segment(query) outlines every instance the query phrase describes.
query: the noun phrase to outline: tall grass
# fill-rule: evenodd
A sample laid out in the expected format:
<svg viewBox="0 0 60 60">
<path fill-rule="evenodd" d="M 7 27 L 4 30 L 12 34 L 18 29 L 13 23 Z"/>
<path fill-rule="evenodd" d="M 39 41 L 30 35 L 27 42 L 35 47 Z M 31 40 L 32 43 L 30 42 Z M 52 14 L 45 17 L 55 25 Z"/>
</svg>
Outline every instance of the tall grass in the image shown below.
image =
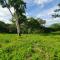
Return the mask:
<svg viewBox="0 0 60 60">
<path fill-rule="evenodd" d="M 15 34 L 0 34 L 0 60 L 60 60 L 60 35 L 54 35 L 51 33 L 50 35 L 46 35 L 36 34 L 24 34 L 23 36 L 23 33 L 21 37 L 19 37 Z"/>
</svg>

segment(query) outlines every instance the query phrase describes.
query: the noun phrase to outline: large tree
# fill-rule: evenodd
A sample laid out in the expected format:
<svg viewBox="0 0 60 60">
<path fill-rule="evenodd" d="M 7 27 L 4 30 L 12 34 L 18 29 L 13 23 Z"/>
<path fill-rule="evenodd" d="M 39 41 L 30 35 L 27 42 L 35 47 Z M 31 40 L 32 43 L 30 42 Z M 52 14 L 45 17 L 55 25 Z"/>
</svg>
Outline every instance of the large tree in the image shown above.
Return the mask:
<svg viewBox="0 0 60 60">
<path fill-rule="evenodd" d="M 1 4 L 3 8 L 6 7 L 8 8 L 12 16 L 13 16 L 12 12 L 10 11 L 10 7 L 13 7 L 15 12 L 14 15 L 16 22 L 17 32 L 19 36 L 20 34 L 20 24 L 24 22 L 26 17 L 25 14 L 26 3 L 22 0 L 0 0 L 0 4 Z"/>
</svg>

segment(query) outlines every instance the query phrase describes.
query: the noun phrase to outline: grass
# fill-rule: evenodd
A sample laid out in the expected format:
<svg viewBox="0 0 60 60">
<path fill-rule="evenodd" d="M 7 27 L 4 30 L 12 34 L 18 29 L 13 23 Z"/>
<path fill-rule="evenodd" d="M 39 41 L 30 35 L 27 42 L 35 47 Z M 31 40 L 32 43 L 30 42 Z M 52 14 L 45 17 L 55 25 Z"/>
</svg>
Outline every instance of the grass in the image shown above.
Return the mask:
<svg viewBox="0 0 60 60">
<path fill-rule="evenodd" d="M 48 35 L 34 34 L 24 34 L 23 36 L 23 33 L 21 37 L 19 37 L 15 34 L 0 34 L 0 60 L 60 60 L 60 35 L 55 33 L 56 34 L 52 33 Z"/>
</svg>

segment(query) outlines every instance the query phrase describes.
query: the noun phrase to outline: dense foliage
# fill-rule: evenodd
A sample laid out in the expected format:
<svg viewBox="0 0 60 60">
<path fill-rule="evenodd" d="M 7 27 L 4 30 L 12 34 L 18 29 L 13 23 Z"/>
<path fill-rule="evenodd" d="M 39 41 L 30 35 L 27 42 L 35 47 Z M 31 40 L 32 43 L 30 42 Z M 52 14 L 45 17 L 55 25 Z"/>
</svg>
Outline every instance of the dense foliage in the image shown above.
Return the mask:
<svg viewBox="0 0 60 60">
<path fill-rule="evenodd" d="M 16 26 L 13 24 L 7 24 L 3 22 L 0 21 L 0 33 L 16 33 Z"/>
</svg>

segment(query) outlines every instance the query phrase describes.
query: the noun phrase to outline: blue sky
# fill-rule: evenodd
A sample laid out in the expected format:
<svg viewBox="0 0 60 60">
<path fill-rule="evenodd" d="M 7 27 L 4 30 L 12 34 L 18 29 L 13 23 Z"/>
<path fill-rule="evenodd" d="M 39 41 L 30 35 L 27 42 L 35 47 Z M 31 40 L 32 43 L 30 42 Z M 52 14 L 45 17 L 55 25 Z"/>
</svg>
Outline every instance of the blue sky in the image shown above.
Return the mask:
<svg viewBox="0 0 60 60">
<path fill-rule="evenodd" d="M 36 16 L 36 14 L 43 13 L 44 11 L 48 11 L 48 9 L 51 9 L 52 7 L 52 9 L 57 6 L 57 5 L 59 2 L 59 0 L 25 0 L 27 3 L 27 9 L 26 10 L 30 17 L 31 16 Z"/>
<path fill-rule="evenodd" d="M 60 22 L 60 19 L 59 21 L 60 18 L 56 18 L 57 19 L 52 18 L 51 16 L 54 12 L 55 9 L 59 7 L 57 5 L 60 1 L 60 0 L 24 0 L 27 4 L 26 15 L 29 17 L 41 18 L 45 20 L 46 20 L 46 26 L 51 25 L 53 23 L 55 23 Z M 11 15 L 7 8 L 2 8 L 0 5 L 0 20 L 2 20 L 6 22 L 7 24 L 9 21 L 10 18 L 11 20 Z M 14 9 L 12 7 L 11 9 L 12 13 L 14 13 Z"/>
<path fill-rule="evenodd" d="M 46 26 L 51 25 L 51 24 L 60 22 L 60 19 L 59 21 L 60 18 L 56 18 L 57 19 L 52 18 L 52 14 L 54 14 L 54 10 L 59 7 L 57 5 L 60 1 L 60 0 L 25 0 L 27 3 L 27 7 L 26 12 L 27 10 L 27 15 L 28 17 L 31 16 L 38 18 L 42 18 L 42 19 L 46 20 Z"/>
</svg>

